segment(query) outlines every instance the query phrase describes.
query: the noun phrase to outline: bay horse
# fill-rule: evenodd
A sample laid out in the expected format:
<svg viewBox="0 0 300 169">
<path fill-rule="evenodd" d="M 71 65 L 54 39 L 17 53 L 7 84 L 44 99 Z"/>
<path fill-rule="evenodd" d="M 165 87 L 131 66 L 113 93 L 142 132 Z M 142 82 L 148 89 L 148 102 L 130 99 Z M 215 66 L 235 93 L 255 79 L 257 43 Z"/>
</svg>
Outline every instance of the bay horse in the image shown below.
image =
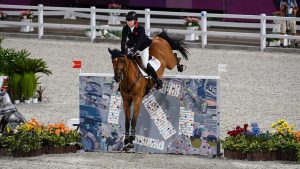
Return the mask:
<svg viewBox="0 0 300 169">
<path fill-rule="evenodd" d="M 127 151 L 129 148 L 133 148 L 133 142 L 135 138 L 135 129 L 143 96 L 146 94 L 147 89 L 154 87 L 154 82 L 150 79 L 145 78 L 137 67 L 136 62 L 128 58 L 127 55 L 123 55 L 120 50 L 115 49 L 113 50 L 108 49 L 111 56 L 113 66 L 114 74 L 114 78 L 116 82 L 120 82 L 120 90 L 123 101 L 123 108 L 125 115 L 125 133 L 124 146 L 123 150 Z M 150 56 L 154 56 L 160 61 L 161 65 L 157 71 L 157 75 L 161 80 L 166 67 L 170 71 L 177 65 L 178 72 L 182 72 L 184 65 L 180 65 L 180 59 L 175 52 L 174 54 L 172 50 L 176 50 L 180 52 L 184 59 L 188 60 L 188 55 L 189 53 L 186 46 L 183 42 L 183 39 L 169 37 L 167 33 L 163 30 L 162 32 L 152 38 L 152 43 L 149 49 Z M 131 114 L 130 109 L 132 102 L 134 105 L 133 117 L 130 123 L 130 116 Z M 129 136 L 129 133 L 130 124 L 131 124 L 131 132 Z"/>
</svg>

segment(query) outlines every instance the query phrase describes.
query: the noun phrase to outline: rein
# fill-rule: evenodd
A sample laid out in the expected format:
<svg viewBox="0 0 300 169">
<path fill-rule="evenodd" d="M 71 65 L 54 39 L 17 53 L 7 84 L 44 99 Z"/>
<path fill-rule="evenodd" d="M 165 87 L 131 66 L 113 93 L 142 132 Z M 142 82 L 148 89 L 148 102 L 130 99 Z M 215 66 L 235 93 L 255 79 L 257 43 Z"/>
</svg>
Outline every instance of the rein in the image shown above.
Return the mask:
<svg viewBox="0 0 300 169">
<path fill-rule="evenodd" d="M 136 72 L 136 78 L 132 79 L 135 80 L 130 83 L 133 83 L 129 86 L 130 85 L 126 85 L 127 86 L 126 89 L 127 93 L 129 93 L 134 85 L 135 84 L 137 83 L 141 76 L 139 75 L 141 75 L 136 64 L 135 65 L 134 61 L 130 61 L 128 58 L 124 58 L 126 59 L 125 62 L 125 66 L 124 68 L 125 72 L 124 70 L 125 75 L 123 80 L 121 81 L 126 80 L 127 82 L 127 84 L 129 84 L 130 81 L 128 73 L 130 68 L 130 64 L 132 64 L 132 62 L 135 67 L 137 71 L 136 70 L 137 74 Z M 124 57 L 126 57 L 125 55 Z"/>
</svg>

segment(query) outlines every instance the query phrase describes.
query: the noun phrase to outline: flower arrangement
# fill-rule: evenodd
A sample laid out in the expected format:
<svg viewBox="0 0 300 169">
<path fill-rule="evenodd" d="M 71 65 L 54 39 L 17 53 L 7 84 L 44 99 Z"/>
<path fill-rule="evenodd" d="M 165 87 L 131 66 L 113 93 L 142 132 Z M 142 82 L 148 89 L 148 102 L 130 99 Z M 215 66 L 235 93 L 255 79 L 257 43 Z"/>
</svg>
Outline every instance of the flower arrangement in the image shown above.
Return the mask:
<svg viewBox="0 0 300 169">
<path fill-rule="evenodd" d="M 300 142 L 300 131 L 296 131 L 298 132 L 295 132 L 296 139 L 298 142 L 299 144 Z"/>
<path fill-rule="evenodd" d="M 185 18 L 185 21 L 184 26 L 187 27 L 200 27 L 199 21 L 200 19 L 196 17 L 191 17 L 189 16 Z"/>
<path fill-rule="evenodd" d="M 34 13 L 29 10 L 24 10 L 26 11 L 22 11 L 20 14 L 21 19 L 33 19 L 34 15 L 32 14 Z"/>
<path fill-rule="evenodd" d="M 111 9 L 120 9 L 121 8 L 121 4 L 111 3 L 109 5 L 108 3 L 108 8 Z"/>
<path fill-rule="evenodd" d="M 281 119 L 277 121 L 273 123 L 272 122 L 271 128 L 276 129 L 276 131 L 273 131 L 273 133 L 277 131 L 280 134 L 294 134 L 295 132 L 294 130 L 295 126 L 293 125 L 291 125 L 283 119 Z"/>
<path fill-rule="evenodd" d="M 2 20 L 6 19 L 7 15 L 5 12 L 0 11 L 0 20 Z"/>
<path fill-rule="evenodd" d="M 47 130 L 50 134 L 54 134 L 58 136 L 68 134 L 70 131 L 70 129 L 66 127 L 64 123 L 59 123 L 55 124 L 50 124 L 47 126 Z"/>
<path fill-rule="evenodd" d="M 279 11 L 275 11 L 274 13 L 273 11 L 273 16 L 281 16 L 281 12 Z"/>
<path fill-rule="evenodd" d="M 294 131 L 295 126 L 290 124 L 283 119 L 281 119 L 271 124 L 271 128 L 276 129 L 271 132 L 262 132 L 256 122 L 251 123 L 251 130 L 248 130 L 248 124 L 244 124 L 244 127 L 236 126 L 234 129 L 227 132 L 228 135 L 225 139 L 221 140 L 222 145 L 224 149 L 224 156 L 228 158 L 235 159 L 245 159 L 245 152 L 247 155 L 247 160 L 289 160 L 294 161 L 298 159 L 300 163 L 300 131 Z"/>
<path fill-rule="evenodd" d="M 65 147 L 67 152 L 74 152 L 74 150 L 67 149 L 68 146 L 76 146 L 74 147 L 80 146 L 80 134 L 76 131 L 71 130 L 64 125 L 63 123 L 51 124 L 47 126 L 39 122 L 33 118 L 29 121 L 16 127 L 14 131 L 10 128 L 5 129 L 7 131 L 5 135 L 0 135 L 0 149 L 5 149 L 8 154 L 13 155 L 20 156 L 20 154 L 29 153 L 37 151 L 41 153 L 37 155 L 42 155 L 42 148 L 44 148 L 46 152 L 43 153 L 49 154 L 48 153 L 52 147 L 61 148 Z M 65 151 L 61 151 L 62 154 Z"/>
<path fill-rule="evenodd" d="M 229 131 L 226 133 L 230 136 L 233 136 L 234 137 L 245 132 L 249 132 L 247 129 L 249 125 L 248 124 L 244 124 L 243 128 L 242 128 L 238 125 L 236 126 L 234 130 Z"/>
</svg>

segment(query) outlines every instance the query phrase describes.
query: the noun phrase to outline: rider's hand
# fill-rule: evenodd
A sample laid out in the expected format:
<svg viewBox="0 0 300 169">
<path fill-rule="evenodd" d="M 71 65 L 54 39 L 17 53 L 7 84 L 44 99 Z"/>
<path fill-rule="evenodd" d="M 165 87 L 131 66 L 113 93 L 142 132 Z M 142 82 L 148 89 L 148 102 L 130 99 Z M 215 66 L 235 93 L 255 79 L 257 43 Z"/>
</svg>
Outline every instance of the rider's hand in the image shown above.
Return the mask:
<svg viewBox="0 0 300 169">
<path fill-rule="evenodd" d="M 125 51 L 121 51 L 122 56 L 123 55 L 126 55 L 128 53 L 126 49 Z"/>
<path fill-rule="evenodd" d="M 128 58 L 133 59 L 133 58 L 135 54 L 134 53 L 130 51 L 130 52 L 127 54 Z"/>
</svg>

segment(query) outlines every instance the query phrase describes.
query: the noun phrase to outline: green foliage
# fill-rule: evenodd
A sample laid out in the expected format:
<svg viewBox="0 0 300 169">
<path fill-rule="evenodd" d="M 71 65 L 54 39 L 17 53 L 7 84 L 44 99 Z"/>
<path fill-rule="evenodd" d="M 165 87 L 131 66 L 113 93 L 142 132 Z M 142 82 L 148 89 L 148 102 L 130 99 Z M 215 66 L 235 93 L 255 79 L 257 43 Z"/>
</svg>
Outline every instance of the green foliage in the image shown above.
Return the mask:
<svg viewBox="0 0 300 169">
<path fill-rule="evenodd" d="M 18 87 L 22 93 L 23 94 L 18 94 L 17 98 L 24 96 L 26 100 L 27 99 L 33 95 L 33 94 L 32 90 L 36 90 L 37 84 L 37 79 L 35 76 L 31 75 L 32 80 L 31 80 L 27 77 L 24 78 L 24 75 L 28 73 L 34 74 L 38 73 L 42 73 L 48 75 L 52 74 L 52 73 L 48 68 L 46 62 L 41 59 L 32 59 L 28 57 L 30 54 L 26 49 L 18 51 L 14 50 L 16 49 L 4 48 L 0 48 L 0 70 L 4 75 L 8 75 L 10 77 L 14 75 L 14 74 L 18 74 L 22 76 L 21 83 L 19 83 L 22 87 Z M 14 83 L 9 83 L 9 90 L 13 88 L 13 90 L 17 90 L 17 83 L 13 82 Z M 14 96 L 12 96 L 12 92 L 9 92 L 12 98 L 14 98 Z M 25 86 L 28 85 L 30 86 Z"/>
<path fill-rule="evenodd" d="M 14 135 L 9 135 L 5 136 L 2 136 L 1 141 L 0 149 L 1 148 L 5 148 L 9 153 L 13 152 L 15 148 L 14 147 L 16 141 Z"/>
<path fill-rule="evenodd" d="M 44 141 L 45 143 L 46 141 L 47 145 L 57 147 L 59 147 L 67 145 L 68 142 L 67 142 L 66 138 L 61 135 L 58 135 L 49 133 L 45 136 Z"/>
<path fill-rule="evenodd" d="M 74 130 L 70 131 L 67 135 L 66 133 L 64 136 L 66 140 L 66 143 L 70 145 L 78 144 L 80 141 L 80 137 L 81 137 L 77 131 L 72 131 Z"/>
<path fill-rule="evenodd" d="M 0 68 L 0 72 L 2 72 L 6 75 L 10 75 L 14 73 L 16 73 L 15 68 L 16 68 L 16 64 L 14 64 L 18 61 L 22 61 L 27 58 L 30 54 L 27 50 L 16 51 L 15 49 L 5 48 L 0 48 L 0 65 L 2 65 Z"/>
<path fill-rule="evenodd" d="M 52 133 L 45 131 L 44 134 L 44 138 L 43 143 L 45 146 L 49 146 L 60 147 L 68 145 L 76 145 L 74 144 L 80 145 L 80 134 L 76 131 L 70 131 L 67 133 L 62 133 L 58 135 L 54 133 Z"/>
<path fill-rule="evenodd" d="M 35 75 L 36 74 L 30 73 L 24 73 L 24 74 L 21 79 L 21 85 L 22 83 L 21 90 L 23 95 L 23 99 L 26 100 L 27 100 L 32 97 L 33 97 L 34 93 L 35 90 L 37 85 L 37 81 Z"/>
<path fill-rule="evenodd" d="M 22 131 L 15 134 L 14 133 L 15 141 L 15 145 L 14 145 L 10 148 L 14 151 L 18 151 L 27 152 L 40 149 L 42 146 L 42 139 L 41 135 L 40 135 L 35 132 L 31 131 L 29 132 Z"/>
<path fill-rule="evenodd" d="M 115 35 L 115 36 L 121 38 L 122 34 L 122 32 L 120 31 L 111 31 L 109 32 Z"/>
<path fill-rule="evenodd" d="M 21 75 L 16 73 L 14 73 L 10 78 L 9 83 L 9 87 L 10 85 L 9 89 L 12 97 L 11 99 L 14 100 L 20 100 L 22 96 L 21 85 L 20 80 L 21 82 Z"/>
<path fill-rule="evenodd" d="M 229 136 L 225 138 L 225 139 L 221 141 L 222 145 L 225 150 L 236 151 L 240 151 L 245 152 L 247 147 L 248 147 L 249 143 L 249 141 L 248 136 L 241 134 L 236 135 L 238 136 L 232 137 L 234 136 Z"/>
<path fill-rule="evenodd" d="M 276 140 L 275 141 L 277 142 L 277 146 L 278 150 L 286 152 L 295 151 L 297 151 L 297 148 L 299 144 L 295 138 L 293 134 L 287 134 L 283 135 L 279 134 L 277 134 L 274 136 Z"/>
<path fill-rule="evenodd" d="M 52 73 L 48 68 L 47 64 L 41 59 L 36 59 L 26 58 L 24 59 L 20 59 L 16 60 L 14 70 L 17 73 L 21 73 L 25 72 L 29 73 L 30 72 L 35 74 L 38 73 L 42 73 L 48 75 L 52 74 Z"/>
</svg>

